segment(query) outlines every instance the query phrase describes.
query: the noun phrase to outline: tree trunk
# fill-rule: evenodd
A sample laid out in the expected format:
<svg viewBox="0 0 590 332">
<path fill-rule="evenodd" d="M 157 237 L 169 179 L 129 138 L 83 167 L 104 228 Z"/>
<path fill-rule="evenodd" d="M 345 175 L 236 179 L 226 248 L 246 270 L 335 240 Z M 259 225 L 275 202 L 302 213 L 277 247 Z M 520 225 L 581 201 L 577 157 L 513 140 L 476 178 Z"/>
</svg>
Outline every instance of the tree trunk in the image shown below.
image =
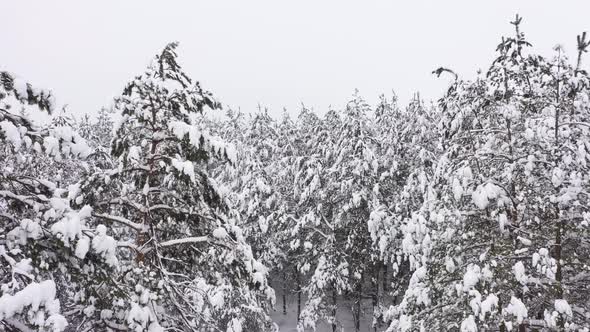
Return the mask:
<svg viewBox="0 0 590 332">
<path fill-rule="evenodd" d="M 388 290 L 388 266 L 386 262 L 383 262 L 383 291 L 385 294 Z"/>
<path fill-rule="evenodd" d="M 556 214 L 557 220 L 555 240 L 555 254 L 554 256 L 557 266 L 555 277 L 556 284 L 557 288 L 557 293 L 556 295 L 557 299 L 563 299 L 563 288 L 562 283 L 563 279 L 562 266 L 562 228 L 563 226 L 560 217 L 560 212 L 559 208 L 556 202 Z M 557 321 L 558 331 L 565 331 L 565 321 L 562 314 L 560 314 Z"/>
<path fill-rule="evenodd" d="M 557 267 L 555 278 L 557 285 L 557 299 L 563 299 L 563 287 L 562 283 L 563 279 L 562 270 L 562 238 L 563 226 L 560 215 L 559 203 L 555 203 L 556 228 L 554 257 L 556 261 Z M 561 157 L 558 152 L 559 144 L 559 127 L 560 105 L 560 82 L 558 79 L 557 84 L 557 92 L 556 101 L 558 105 L 555 109 L 554 132 L 555 140 L 554 155 L 557 163 Z M 557 322 L 559 332 L 565 330 L 565 321 L 561 313 Z M 560 72 L 560 64 L 558 61 L 558 76 Z M 561 50 L 558 50 L 559 54 L 559 61 L 561 56 Z M 559 193 L 559 188 L 556 188 L 557 193 Z"/>
<path fill-rule="evenodd" d="M 374 272 L 371 281 L 371 287 L 372 289 L 371 293 L 372 297 L 373 315 L 373 320 L 372 324 L 373 326 L 374 332 L 377 332 L 377 328 L 379 320 L 378 306 L 381 293 L 379 285 L 379 274 L 381 264 L 374 264 Z"/>
<path fill-rule="evenodd" d="M 296 268 L 295 270 L 296 280 L 297 301 L 297 321 L 298 323 L 300 319 L 301 309 L 301 288 L 300 277 L 299 273 Z"/>
<path fill-rule="evenodd" d="M 335 288 L 333 289 L 332 298 L 333 305 L 332 314 L 333 318 L 332 327 L 332 332 L 336 332 L 336 327 L 337 329 L 336 323 L 337 305 L 337 292 Z"/>
<path fill-rule="evenodd" d="M 286 297 L 287 289 L 287 282 L 286 273 L 283 273 L 283 280 L 282 291 L 283 289 L 282 295 L 282 299 L 283 315 L 286 315 L 287 313 Z"/>
<path fill-rule="evenodd" d="M 357 286 L 356 293 L 356 299 L 354 304 L 353 313 L 353 317 L 355 325 L 355 332 L 360 332 L 360 319 L 361 315 L 362 293 L 362 282 L 363 280 L 362 277 Z"/>
</svg>

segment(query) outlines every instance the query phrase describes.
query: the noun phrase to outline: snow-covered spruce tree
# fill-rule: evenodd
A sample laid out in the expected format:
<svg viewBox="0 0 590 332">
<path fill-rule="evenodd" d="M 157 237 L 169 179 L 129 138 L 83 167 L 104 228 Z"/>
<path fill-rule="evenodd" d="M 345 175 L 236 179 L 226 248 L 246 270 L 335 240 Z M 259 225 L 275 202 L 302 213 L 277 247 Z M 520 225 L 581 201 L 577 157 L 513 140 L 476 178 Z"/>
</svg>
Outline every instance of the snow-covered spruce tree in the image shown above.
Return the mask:
<svg viewBox="0 0 590 332">
<path fill-rule="evenodd" d="M 112 157 L 117 162 L 114 169 L 98 173 L 84 180 L 78 197 L 81 204 L 89 204 L 94 208 L 93 221 L 105 236 L 106 228 L 100 224 L 111 225 L 113 234 L 118 240 L 110 250 L 116 250 L 117 269 L 102 281 L 106 286 L 89 315 L 97 327 L 141 331 L 162 331 L 166 329 L 189 331 L 221 330 L 230 332 L 245 331 L 265 331 L 272 328 L 266 312 L 268 303 L 274 301 L 274 293 L 267 283 L 266 268 L 254 258 L 240 228 L 235 224 L 234 213 L 226 205 L 206 171 L 209 158 L 223 158 L 235 164 L 235 154 L 219 138 L 212 136 L 199 120 L 205 109 L 217 109 L 219 104 L 205 91 L 182 71 L 176 60 L 176 43 L 171 43 L 157 56 L 145 72 L 127 84 L 122 95 L 115 100 L 114 110 L 121 113 L 122 120 L 116 127 L 112 145 Z M 95 296 L 87 292 L 80 297 Z"/>
<path fill-rule="evenodd" d="M 67 296 L 67 284 L 89 281 L 75 278 L 75 272 L 80 270 L 79 262 L 68 245 L 63 242 L 67 224 L 82 224 L 89 211 L 87 207 L 78 212 L 68 209 L 69 201 L 65 190 L 59 188 L 51 181 L 56 175 L 56 167 L 50 162 L 69 156 L 83 157 L 89 154 L 89 148 L 81 138 L 68 127 L 47 128 L 35 125 L 26 115 L 36 117 L 43 112 L 51 113 L 54 109 L 53 95 L 48 91 L 39 89 L 7 72 L 0 72 L 0 229 L 4 230 L 0 235 L 0 319 L 0 330 L 28 331 L 34 329 L 40 331 L 63 331 L 69 323 L 65 317 L 71 301 Z"/>
<path fill-rule="evenodd" d="M 559 330 L 586 330 L 588 325 L 587 291 L 580 284 L 588 274 L 587 248 L 588 170 L 588 80 L 585 72 L 568 64 L 559 50 L 557 60 L 548 60 L 540 56 L 527 53 L 529 45 L 519 30 L 520 18 L 515 19 L 516 37 L 502 40 L 498 48 L 498 56 L 484 77 L 479 77 L 473 82 L 457 80 L 440 103 L 444 116 L 445 152 L 438 164 L 433 181 L 437 200 L 427 200 L 419 212 L 431 239 L 428 245 L 422 245 L 423 264 L 416 268 L 402 302 L 392 310 L 393 320 L 389 330 L 459 330 L 467 332 L 490 328 L 506 331 L 533 326 L 543 326 Z"/>
</svg>

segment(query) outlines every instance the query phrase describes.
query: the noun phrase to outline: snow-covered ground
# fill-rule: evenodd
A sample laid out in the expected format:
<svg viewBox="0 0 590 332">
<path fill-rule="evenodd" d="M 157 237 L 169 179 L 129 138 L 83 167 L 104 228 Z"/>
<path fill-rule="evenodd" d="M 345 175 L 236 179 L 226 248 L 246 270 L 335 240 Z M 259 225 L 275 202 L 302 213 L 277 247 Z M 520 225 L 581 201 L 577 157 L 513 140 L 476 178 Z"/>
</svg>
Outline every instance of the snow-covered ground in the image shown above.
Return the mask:
<svg viewBox="0 0 590 332">
<path fill-rule="evenodd" d="M 277 295 L 277 302 L 275 310 L 271 314 L 273 321 L 279 325 L 281 332 L 297 332 L 297 302 L 296 297 L 287 298 L 287 313 L 283 315 L 281 298 Z M 337 314 L 337 332 L 348 332 L 355 331 L 354 326 L 354 322 L 350 304 L 346 302 L 340 302 Z M 371 327 L 372 316 L 372 307 L 369 300 L 363 302 L 363 314 L 362 314 L 360 330 L 362 332 L 370 332 L 375 330 Z M 316 332 L 332 332 L 332 326 L 328 324 L 325 322 L 318 322 L 316 329 Z M 314 331 L 311 329 L 307 329 L 304 331 Z M 377 330 L 384 330 L 382 328 Z"/>
</svg>

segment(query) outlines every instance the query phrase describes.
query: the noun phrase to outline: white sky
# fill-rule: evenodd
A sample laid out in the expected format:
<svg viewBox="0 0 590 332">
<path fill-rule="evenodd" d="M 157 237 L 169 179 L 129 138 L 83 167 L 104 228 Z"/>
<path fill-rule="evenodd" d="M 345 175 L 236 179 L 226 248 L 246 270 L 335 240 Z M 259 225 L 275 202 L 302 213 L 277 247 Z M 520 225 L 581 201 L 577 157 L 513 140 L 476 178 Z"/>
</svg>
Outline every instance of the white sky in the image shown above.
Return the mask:
<svg viewBox="0 0 590 332">
<path fill-rule="evenodd" d="M 501 35 L 513 33 L 509 22 L 517 12 L 524 16 L 523 30 L 539 52 L 548 55 L 555 44 L 561 43 L 573 57 L 576 35 L 590 28 L 590 1 L 501 0 L 491 1 L 460 0 L 452 1 L 276 1 L 148 1 L 144 0 L 106 1 L 42 1 L 0 0 L 0 14 L 3 30 L 0 40 L 0 68 L 13 72 L 36 85 L 53 89 L 60 103 L 68 103 L 71 111 L 93 113 L 110 102 L 129 79 L 140 73 L 152 57 L 170 41 L 180 41 L 179 55 L 185 70 L 219 98 L 222 103 L 247 111 L 254 111 L 258 103 L 268 106 L 276 116 L 286 107 L 293 114 L 298 113 L 301 101 L 322 113 L 331 105 L 338 107 L 344 105 L 356 88 L 373 104 L 379 94 L 394 91 L 406 102 L 416 90 L 428 99 L 441 97 L 449 79 L 438 79 L 430 72 L 441 65 L 452 69 L 466 77 L 473 77 L 477 69 L 488 67 Z"/>
</svg>

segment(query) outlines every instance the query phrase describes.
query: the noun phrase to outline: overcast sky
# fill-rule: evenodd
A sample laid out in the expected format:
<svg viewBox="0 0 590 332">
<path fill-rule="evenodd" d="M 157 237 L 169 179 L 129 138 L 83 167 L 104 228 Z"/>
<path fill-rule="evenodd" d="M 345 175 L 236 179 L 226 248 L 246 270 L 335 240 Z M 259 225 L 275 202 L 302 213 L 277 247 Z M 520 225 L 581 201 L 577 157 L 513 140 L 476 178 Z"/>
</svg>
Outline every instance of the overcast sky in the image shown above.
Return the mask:
<svg viewBox="0 0 590 332">
<path fill-rule="evenodd" d="M 539 53 L 549 54 L 554 44 L 561 43 L 573 57 L 576 34 L 590 29 L 590 1 L 541 1 L 537 0 L 451 1 L 243 1 L 74 1 L 44 1 L 0 0 L 2 31 L 0 39 L 0 68 L 13 72 L 34 84 L 52 89 L 61 103 L 67 103 L 72 111 L 93 113 L 110 102 L 129 79 L 141 72 L 151 58 L 170 41 L 180 41 L 179 55 L 185 70 L 219 98 L 223 104 L 253 112 L 258 103 L 269 107 L 274 114 L 280 114 L 283 106 L 296 115 L 302 102 L 323 113 L 331 103 L 335 108 L 344 105 L 356 87 L 371 103 L 375 102 L 379 94 L 394 90 L 404 102 L 417 90 L 427 99 L 440 98 L 449 79 L 437 79 L 430 71 L 441 65 L 451 68 L 466 77 L 473 77 L 477 69 L 487 67 L 501 36 L 513 33 L 509 22 L 517 12 L 524 16 L 522 28 Z"/>
</svg>

